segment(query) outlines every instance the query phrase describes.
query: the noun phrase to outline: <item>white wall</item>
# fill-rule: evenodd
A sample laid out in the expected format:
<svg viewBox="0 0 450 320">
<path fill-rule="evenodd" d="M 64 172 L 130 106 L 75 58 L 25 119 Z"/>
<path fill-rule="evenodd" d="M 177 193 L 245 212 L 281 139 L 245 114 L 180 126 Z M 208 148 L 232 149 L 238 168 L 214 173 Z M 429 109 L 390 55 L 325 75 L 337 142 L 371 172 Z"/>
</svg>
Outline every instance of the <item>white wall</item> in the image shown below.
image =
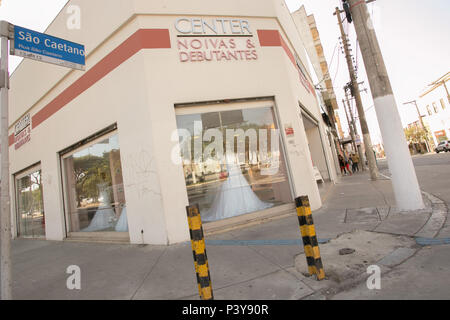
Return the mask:
<svg viewBox="0 0 450 320">
<path fill-rule="evenodd" d="M 423 119 L 429 124 L 431 132 L 435 145 L 439 144 L 438 143 L 435 133 L 442 130 L 445 130 L 448 139 L 450 139 L 450 106 L 445 88 L 441 86 L 419 99 L 418 103 L 421 114 L 427 116 Z M 444 101 L 445 108 L 443 111 L 440 100 L 443 99 Z M 438 112 L 436 114 L 433 105 L 434 102 L 437 107 Z M 428 105 L 433 115 L 430 116 L 427 110 Z"/>
<path fill-rule="evenodd" d="M 299 80 L 299 75 L 282 47 L 259 47 L 256 29 L 278 29 L 292 51 L 296 51 L 302 60 L 306 55 L 284 1 L 275 0 L 229 1 L 225 3 L 217 1 L 149 1 L 137 0 L 126 2 L 114 0 L 108 1 L 102 19 L 102 23 L 98 23 L 99 1 L 70 1 L 81 4 L 83 19 L 82 31 L 75 33 L 64 28 L 64 16 L 58 17 L 48 30 L 50 34 L 85 43 L 88 49 L 87 69 L 91 68 L 140 28 L 161 28 L 170 30 L 172 49 L 145 49 L 136 54 L 76 98 L 32 131 L 32 140 L 17 151 L 11 148 L 11 174 L 40 161 L 42 165 L 47 239 L 60 240 L 65 238 L 61 179 L 58 152 L 112 124 L 117 122 L 131 243 L 141 243 L 141 229 L 146 243 L 164 244 L 189 240 L 185 209 L 188 202 L 182 167 L 171 162 L 171 152 L 176 142 L 171 142 L 171 136 L 176 127 L 174 104 L 215 100 L 273 96 L 282 132 L 288 124 L 295 129 L 294 143 L 286 145 L 287 161 L 290 168 L 295 196 L 308 195 L 313 211 L 322 205 L 314 178 L 304 126 L 300 116 L 299 101 L 318 119 L 322 119 L 316 96 L 307 92 Z M 176 18 L 188 14 L 221 16 L 248 16 L 253 30 L 259 58 L 255 61 L 185 63 L 179 62 L 174 23 Z M 11 126 L 28 110 L 34 115 L 83 74 L 79 71 L 68 71 L 63 68 L 26 60 L 15 72 L 11 82 Z M 29 75 L 40 74 L 39 81 Z M 134 16 L 133 12 L 146 13 Z M 98 30 L 87 32 L 98 26 Z M 23 95 L 25 88 L 29 94 Z"/>
</svg>

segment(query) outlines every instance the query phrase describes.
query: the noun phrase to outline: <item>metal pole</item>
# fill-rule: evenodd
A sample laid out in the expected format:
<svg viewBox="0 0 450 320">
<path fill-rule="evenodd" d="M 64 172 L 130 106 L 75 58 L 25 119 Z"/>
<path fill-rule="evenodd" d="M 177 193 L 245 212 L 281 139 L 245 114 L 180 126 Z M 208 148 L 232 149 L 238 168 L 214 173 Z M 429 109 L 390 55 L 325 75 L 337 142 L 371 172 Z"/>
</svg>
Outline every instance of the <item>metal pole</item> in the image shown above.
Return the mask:
<svg viewBox="0 0 450 320">
<path fill-rule="evenodd" d="M 445 89 L 447 94 L 448 101 L 450 104 L 450 96 L 449 91 L 446 84 L 446 80 L 445 79 L 442 83 Z"/>
<path fill-rule="evenodd" d="M 413 102 L 416 108 L 417 113 L 420 121 L 421 127 L 421 129 L 425 131 L 427 135 L 425 142 L 427 148 L 427 152 L 430 152 L 431 150 L 429 146 L 428 139 L 428 131 L 424 124 L 422 116 L 421 116 L 419 108 L 416 100 L 415 100 L 411 102 Z"/>
<path fill-rule="evenodd" d="M 357 151 L 356 140 L 355 135 L 352 124 L 350 121 L 348 114 L 348 112 L 346 106 L 344 98 L 342 101 L 343 103 L 346 116 L 349 128 L 350 134 L 352 141 L 353 147 L 355 151 L 356 153 Z"/>
<path fill-rule="evenodd" d="M 350 100 L 348 96 L 347 88 L 345 88 L 345 93 L 349 110 L 350 115 L 351 119 L 351 123 L 353 127 L 353 132 L 354 130 L 355 138 L 358 134 L 358 132 L 353 115 L 352 110 L 350 106 Z M 364 157 L 362 150 L 361 145 L 358 147 L 357 145 L 357 150 L 360 160 L 358 164 L 361 171 L 363 171 L 365 170 Z"/>
<path fill-rule="evenodd" d="M 357 108 L 362 132 L 363 139 L 366 152 L 366 157 L 368 161 L 369 167 L 370 176 L 371 180 L 378 180 L 378 169 L 376 164 L 376 160 L 373 151 L 371 139 L 367 123 L 361 97 L 357 80 L 353 64 L 351 59 L 350 52 L 348 44 L 348 40 L 343 27 L 342 19 L 341 15 L 341 11 L 336 6 L 336 11 L 334 14 L 337 16 L 342 37 L 342 40 L 346 57 L 349 72 L 351 81 L 351 84 L 356 103 Z"/>
<path fill-rule="evenodd" d="M 389 169 L 392 175 L 392 181 L 397 207 L 402 210 L 414 210 L 423 209 L 424 205 L 415 170 L 407 144 L 396 102 L 385 64 L 382 56 L 381 51 L 366 3 L 359 0 L 348 0 L 366 70 L 371 89 L 377 116 L 384 143 Z"/>
<path fill-rule="evenodd" d="M 8 22 L 0 21 L 1 35 L 1 52 L 0 73 L 3 79 L 2 84 L 4 84 L 0 89 L 0 115 L 1 119 L 0 124 L 1 180 L 0 199 L 1 203 L 0 228 L 0 239 L 1 243 L 0 250 L 1 255 L 0 259 L 1 287 L 1 300 L 12 300 L 12 281 L 11 250 L 11 221 L 10 200 L 9 177 L 9 148 L 8 129 L 9 125 L 8 120 L 8 97 L 9 83 L 8 60 L 9 55 L 8 40 L 9 26 Z"/>
</svg>

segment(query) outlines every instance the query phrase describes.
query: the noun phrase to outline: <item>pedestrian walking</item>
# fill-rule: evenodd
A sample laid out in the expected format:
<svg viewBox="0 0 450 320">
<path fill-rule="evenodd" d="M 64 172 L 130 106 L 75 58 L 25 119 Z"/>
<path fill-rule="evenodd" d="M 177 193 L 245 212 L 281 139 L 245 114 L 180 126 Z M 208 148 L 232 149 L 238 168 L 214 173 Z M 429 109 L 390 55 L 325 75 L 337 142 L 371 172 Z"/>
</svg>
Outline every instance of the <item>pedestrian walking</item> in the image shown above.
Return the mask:
<svg viewBox="0 0 450 320">
<path fill-rule="evenodd" d="M 341 171 L 341 174 L 345 175 L 346 173 L 344 158 L 343 159 L 342 155 L 339 155 L 338 158 Z"/>
<path fill-rule="evenodd" d="M 346 156 L 344 152 L 344 162 L 345 168 L 346 168 L 348 173 L 351 175 L 352 175 L 352 172 L 349 165 L 349 161 L 347 156 Z"/>
<path fill-rule="evenodd" d="M 351 157 L 353 165 L 352 168 L 353 172 L 355 172 L 359 171 L 358 165 L 359 163 L 359 157 L 355 152 Z"/>
<path fill-rule="evenodd" d="M 350 169 L 351 174 L 352 173 L 354 173 L 353 161 L 352 160 L 351 155 L 349 155 L 348 159 L 347 163 L 348 161 L 348 165 Z"/>
</svg>

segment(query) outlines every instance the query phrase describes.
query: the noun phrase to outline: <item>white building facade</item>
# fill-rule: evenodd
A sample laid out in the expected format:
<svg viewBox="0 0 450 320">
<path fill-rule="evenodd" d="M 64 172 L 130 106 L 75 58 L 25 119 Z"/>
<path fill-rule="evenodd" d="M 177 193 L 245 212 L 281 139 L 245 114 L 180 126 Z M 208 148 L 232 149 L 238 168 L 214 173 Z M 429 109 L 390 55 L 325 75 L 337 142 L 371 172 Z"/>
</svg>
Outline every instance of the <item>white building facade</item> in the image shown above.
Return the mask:
<svg viewBox="0 0 450 320">
<path fill-rule="evenodd" d="M 450 73 L 447 73 L 447 75 L 440 79 L 440 81 L 427 90 L 420 96 L 419 107 L 424 118 L 430 129 L 433 140 L 436 147 L 441 141 L 450 140 L 450 100 L 446 83 L 450 78 Z"/>
<path fill-rule="evenodd" d="M 69 2 L 45 33 L 84 45 L 86 49 L 86 71 L 72 70 L 25 59 L 11 77 L 10 102 L 10 158 L 13 234 L 17 237 L 33 237 L 54 240 L 74 239 L 119 240 L 139 244 L 171 244 L 190 240 L 185 206 L 198 203 L 206 227 L 220 227 L 235 219 L 292 211 L 295 196 L 308 195 L 313 210 L 320 208 L 322 204 L 315 176 L 318 170 L 324 179 L 334 181 L 336 176 L 331 146 L 306 61 L 305 48 L 283 0 L 180 1 L 110 0 L 86 1 L 74 0 Z M 81 7 L 81 29 L 68 29 L 66 9 L 70 4 Z M 218 157 L 220 148 L 243 133 L 243 149 L 233 148 L 227 157 Z M 224 139 L 207 158 L 205 153 L 221 134 Z M 226 132 L 235 133 L 226 140 Z"/>
</svg>

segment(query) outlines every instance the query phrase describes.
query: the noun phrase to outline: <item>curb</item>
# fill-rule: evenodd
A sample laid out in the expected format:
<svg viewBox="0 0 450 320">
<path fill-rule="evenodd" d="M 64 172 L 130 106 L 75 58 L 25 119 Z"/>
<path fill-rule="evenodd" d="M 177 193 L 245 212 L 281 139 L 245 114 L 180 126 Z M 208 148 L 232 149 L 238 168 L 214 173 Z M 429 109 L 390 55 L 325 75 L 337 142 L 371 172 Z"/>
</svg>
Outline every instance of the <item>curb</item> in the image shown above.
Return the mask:
<svg viewBox="0 0 450 320">
<path fill-rule="evenodd" d="M 444 201 L 438 198 L 433 195 L 426 192 L 422 191 L 423 195 L 426 196 L 431 203 L 432 211 L 431 215 L 423 227 L 419 231 L 414 234 L 415 237 L 422 238 L 435 238 L 444 225 L 448 215 L 448 210 L 447 206 Z"/>
</svg>

